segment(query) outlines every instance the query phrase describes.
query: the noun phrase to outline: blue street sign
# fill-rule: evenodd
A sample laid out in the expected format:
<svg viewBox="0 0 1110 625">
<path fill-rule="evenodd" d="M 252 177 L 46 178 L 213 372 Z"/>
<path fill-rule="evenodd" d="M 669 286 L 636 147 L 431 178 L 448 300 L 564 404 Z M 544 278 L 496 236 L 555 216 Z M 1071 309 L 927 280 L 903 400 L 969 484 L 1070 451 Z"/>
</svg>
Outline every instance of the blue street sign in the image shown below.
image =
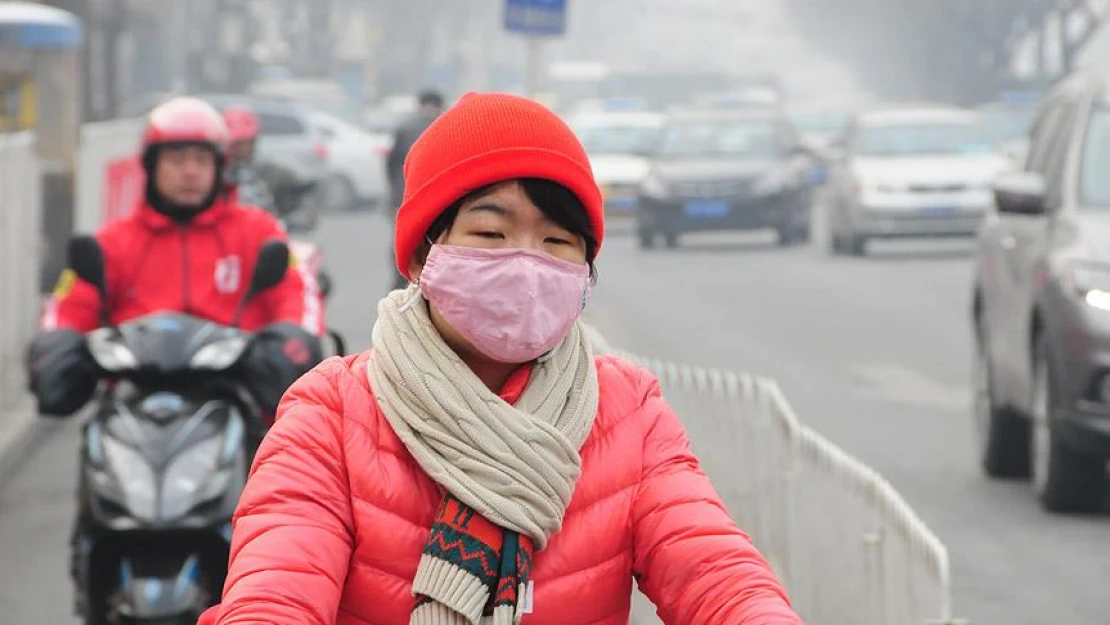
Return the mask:
<svg viewBox="0 0 1110 625">
<path fill-rule="evenodd" d="M 504 26 L 507 31 L 537 36 L 559 36 L 565 33 L 566 27 L 566 0 L 506 0 L 504 16 Z"/>
</svg>

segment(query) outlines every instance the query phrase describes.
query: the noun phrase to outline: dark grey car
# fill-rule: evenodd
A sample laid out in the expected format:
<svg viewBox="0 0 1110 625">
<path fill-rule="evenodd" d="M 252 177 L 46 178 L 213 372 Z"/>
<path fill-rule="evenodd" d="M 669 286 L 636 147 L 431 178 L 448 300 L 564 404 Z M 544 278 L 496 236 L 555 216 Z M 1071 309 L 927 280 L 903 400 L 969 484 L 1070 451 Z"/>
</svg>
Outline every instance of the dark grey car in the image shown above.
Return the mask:
<svg viewBox="0 0 1110 625">
<path fill-rule="evenodd" d="M 759 109 L 745 112 L 690 112 L 672 115 L 665 124 L 659 144 L 650 159 L 650 170 L 640 187 L 636 217 L 639 240 L 642 247 L 652 247 L 658 235 L 663 235 L 667 247 L 675 247 L 682 233 L 699 231 L 773 229 L 784 246 L 805 241 L 809 239 L 809 216 L 814 187 L 810 173 L 817 163 L 814 155 L 801 144 L 785 116 L 773 110 Z"/>
<path fill-rule="evenodd" d="M 994 477 L 1031 477 L 1043 506 L 1054 511 L 1093 511 L 1102 506 L 1106 483 L 1106 462 L 1110 454 L 1110 83 L 1107 76 L 1085 74 L 1071 77 L 1050 94 L 1041 108 L 1031 134 L 1030 150 L 1024 170 L 1005 173 L 994 183 L 996 209 L 987 214 L 980 233 L 972 306 L 977 340 L 976 408 L 984 470 Z"/>
</svg>

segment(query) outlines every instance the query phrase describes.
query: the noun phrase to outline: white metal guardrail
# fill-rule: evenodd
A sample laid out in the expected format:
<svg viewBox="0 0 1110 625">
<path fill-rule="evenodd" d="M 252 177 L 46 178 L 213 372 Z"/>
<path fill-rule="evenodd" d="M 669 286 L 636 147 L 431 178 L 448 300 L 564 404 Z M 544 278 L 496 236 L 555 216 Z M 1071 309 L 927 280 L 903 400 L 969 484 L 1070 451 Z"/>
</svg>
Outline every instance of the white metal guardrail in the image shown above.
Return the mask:
<svg viewBox="0 0 1110 625">
<path fill-rule="evenodd" d="M 883 477 L 800 422 L 773 381 L 749 375 L 687 366 L 647 359 L 613 349 L 599 334 L 593 337 L 597 352 L 619 355 L 645 366 L 659 378 L 664 394 L 684 422 L 696 452 L 737 523 L 751 535 L 788 588 L 793 605 L 809 625 L 919 625 L 956 623 L 952 617 L 949 563 L 946 548 Z M 722 441 L 729 441 L 731 453 L 720 453 Z"/>
<path fill-rule="evenodd" d="M 24 355 L 27 343 L 33 337 L 40 308 L 40 257 L 43 245 L 41 223 L 42 185 L 39 161 L 36 155 L 34 135 L 29 133 L 0 134 L 0 410 L 10 410 L 25 399 Z"/>
</svg>

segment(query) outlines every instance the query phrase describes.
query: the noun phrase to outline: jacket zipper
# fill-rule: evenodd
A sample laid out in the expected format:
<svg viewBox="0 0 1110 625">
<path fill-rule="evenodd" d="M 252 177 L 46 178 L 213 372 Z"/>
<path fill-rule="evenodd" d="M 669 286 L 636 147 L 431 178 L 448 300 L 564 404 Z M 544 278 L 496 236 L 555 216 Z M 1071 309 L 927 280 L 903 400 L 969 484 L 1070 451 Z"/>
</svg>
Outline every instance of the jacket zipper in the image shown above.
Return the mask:
<svg viewBox="0 0 1110 625">
<path fill-rule="evenodd" d="M 188 244 L 187 230 L 183 225 L 180 231 L 181 235 L 182 247 L 183 277 L 183 312 L 186 314 L 191 314 L 190 297 L 189 267 Z"/>
</svg>

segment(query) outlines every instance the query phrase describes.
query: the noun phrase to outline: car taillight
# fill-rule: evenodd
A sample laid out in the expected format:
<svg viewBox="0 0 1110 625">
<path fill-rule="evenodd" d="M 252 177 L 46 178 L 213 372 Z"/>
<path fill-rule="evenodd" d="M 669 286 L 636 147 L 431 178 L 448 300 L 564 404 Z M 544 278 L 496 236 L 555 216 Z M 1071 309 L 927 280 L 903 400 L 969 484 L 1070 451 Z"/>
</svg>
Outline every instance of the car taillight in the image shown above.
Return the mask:
<svg viewBox="0 0 1110 625">
<path fill-rule="evenodd" d="M 326 162 L 328 157 L 328 149 L 327 145 L 323 143 L 319 143 L 314 147 L 314 152 L 318 159 L 322 162 Z"/>
</svg>

